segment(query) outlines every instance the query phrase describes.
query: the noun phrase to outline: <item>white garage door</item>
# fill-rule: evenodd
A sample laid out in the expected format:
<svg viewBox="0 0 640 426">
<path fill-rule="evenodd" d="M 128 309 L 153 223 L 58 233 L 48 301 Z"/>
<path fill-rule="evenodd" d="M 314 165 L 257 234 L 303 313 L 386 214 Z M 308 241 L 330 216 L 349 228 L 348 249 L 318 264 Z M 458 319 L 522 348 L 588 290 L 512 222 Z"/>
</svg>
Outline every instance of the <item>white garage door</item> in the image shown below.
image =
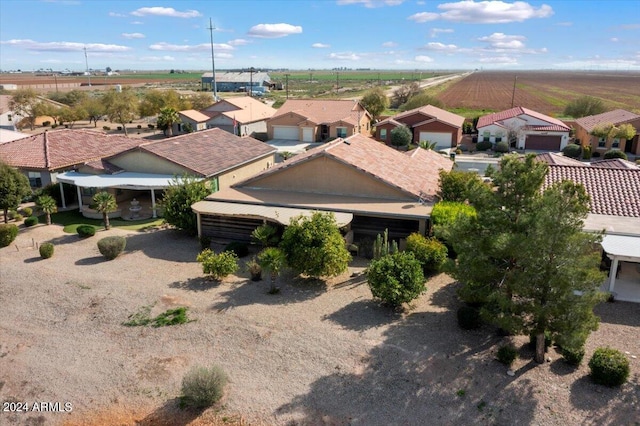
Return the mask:
<svg viewBox="0 0 640 426">
<path fill-rule="evenodd" d="M 313 137 L 313 128 L 311 127 L 304 127 L 303 130 L 303 136 L 302 141 L 305 142 L 314 142 Z"/>
<path fill-rule="evenodd" d="M 297 126 L 273 126 L 274 132 L 274 139 L 295 140 L 299 140 L 299 131 Z"/>
<path fill-rule="evenodd" d="M 444 149 L 451 148 L 451 133 L 441 132 L 420 132 L 420 136 L 419 141 L 428 141 L 437 143 L 436 149 Z"/>
</svg>

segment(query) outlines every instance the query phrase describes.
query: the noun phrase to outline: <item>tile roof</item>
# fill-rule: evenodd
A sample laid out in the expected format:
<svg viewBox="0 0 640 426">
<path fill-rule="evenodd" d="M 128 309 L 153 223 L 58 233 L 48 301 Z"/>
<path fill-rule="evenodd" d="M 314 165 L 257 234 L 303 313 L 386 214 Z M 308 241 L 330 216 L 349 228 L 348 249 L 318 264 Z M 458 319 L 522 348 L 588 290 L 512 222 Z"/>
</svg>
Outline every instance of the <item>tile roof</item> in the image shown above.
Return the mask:
<svg viewBox="0 0 640 426">
<path fill-rule="evenodd" d="M 460 128 L 463 124 L 465 119 L 464 117 L 439 108 L 432 105 L 428 105 L 406 111 L 393 117 L 397 121 L 402 122 L 402 118 L 419 113 L 434 118 L 439 121 L 452 126 Z"/>
<path fill-rule="evenodd" d="M 592 167 L 608 168 L 623 169 L 640 169 L 640 165 L 638 165 L 630 161 L 618 158 L 608 159 L 590 162 Z"/>
<path fill-rule="evenodd" d="M 550 165 L 561 165 L 581 167 L 588 167 L 588 164 L 582 162 L 578 160 L 567 157 L 561 154 L 555 153 L 542 153 L 537 155 L 536 155 L 535 159 L 539 161 L 545 162 Z"/>
<path fill-rule="evenodd" d="M 205 122 L 209 120 L 209 116 L 201 112 L 196 110 L 190 109 L 191 110 L 187 110 L 179 111 L 178 113 L 196 122 Z"/>
<path fill-rule="evenodd" d="M 239 137 L 219 128 L 212 129 L 186 134 L 174 137 L 142 144 L 136 149 L 154 154 L 191 170 L 203 176 L 212 176 L 241 165 L 276 152 L 276 149 L 267 144 L 250 137 Z"/>
<path fill-rule="evenodd" d="M 419 148 L 405 154 L 363 135 L 357 134 L 345 139 L 339 138 L 331 142 L 319 146 L 296 156 L 234 186 L 237 187 L 250 186 L 251 182 L 274 173 L 283 172 L 287 169 L 308 160 L 322 156 L 329 157 L 355 168 L 391 186 L 399 189 L 417 198 L 424 194 L 425 201 L 435 201 L 435 195 L 438 189 L 438 171 L 442 169 L 450 171 L 454 164 L 446 157 L 433 151 Z"/>
<path fill-rule="evenodd" d="M 0 95 L 0 114 L 4 114 L 6 112 L 10 111 L 9 104 L 13 96 L 9 95 Z"/>
<path fill-rule="evenodd" d="M 476 127 L 479 128 L 487 126 L 507 119 L 516 117 L 525 114 L 543 121 L 545 121 L 553 125 L 560 126 L 564 132 L 570 130 L 570 128 L 560 120 L 545 115 L 523 107 L 515 107 L 510 109 L 495 113 L 480 117 Z"/>
<path fill-rule="evenodd" d="M 84 164 L 84 166 L 92 169 L 98 171 L 102 171 L 108 174 L 114 174 L 124 172 L 125 170 L 116 165 L 115 165 L 104 159 L 99 160 L 91 161 Z"/>
<path fill-rule="evenodd" d="M 235 107 L 235 110 L 222 112 L 222 114 L 232 120 L 234 119 L 241 124 L 254 122 L 268 119 L 276 114 L 277 110 L 252 97 L 246 96 L 242 96 L 240 97 L 231 97 L 221 101 L 229 104 Z"/>
<path fill-rule="evenodd" d="M 640 115 L 621 109 L 618 109 L 600 114 L 583 117 L 576 120 L 576 123 L 590 133 L 597 124 L 611 124 L 616 125 L 628 122 L 634 120 L 640 119 Z"/>
<path fill-rule="evenodd" d="M 523 127 L 524 130 L 539 131 L 543 132 L 545 131 L 564 132 L 568 130 L 568 126 L 552 125 L 547 126 L 541 125 L 527 125 Z"/>
<path fill-rule="evenodd" d="M 592 214 L 640 218 L 640 169 L 619 169 L 595 167 L 582 167 L 558 165 L 550 165 L 545 181 L 545 188 L 556 182 L 567 180 L 583 184 L 587 192 L 591 196 L 590 209 Z"/>
<path fill-rule="evenodd" d="M 22 168 L 57 170 L 88 162 L 112 155 L 132 148 L 144 143 L 145 139 L 131 138 L 118 135 L 107 135 L 100 131 L 72 129 L 62 129 L 58 130 L 50 130 L 43 133 L 0 144 L 0 159 L 12 166 Z"/>
<path fill-rule="evenodd" d="M 354 100 L 329 100 L 307 99 L 289 99 L 279 108 L 272 118 L 276 118 L 291 112 L 299 115 L 317 124 L 328 124 L 342 121 L 357 125 L 358 121 L 365 113 L 368 114 L 364 108 L 358 107 L 359 102 Z"/>
</svg>

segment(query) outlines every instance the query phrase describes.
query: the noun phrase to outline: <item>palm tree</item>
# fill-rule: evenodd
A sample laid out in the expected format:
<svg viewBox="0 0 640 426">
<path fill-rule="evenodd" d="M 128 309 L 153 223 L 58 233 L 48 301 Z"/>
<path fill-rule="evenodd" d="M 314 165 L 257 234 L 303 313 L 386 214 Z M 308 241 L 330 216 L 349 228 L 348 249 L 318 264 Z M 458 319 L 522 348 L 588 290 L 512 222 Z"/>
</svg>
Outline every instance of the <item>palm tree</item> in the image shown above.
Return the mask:
<svg viewBox="0 0 640 426">
<path fill-rule="evenodd" d="M 52 197 L 48 195 L 43 195 L 37 198 L 36 203 L 37 207 L 41 210 L 46 214 L 46 224 L 49 225 L 51 224 L 51 214 L 57 212 L 57 207 L 56 200 Z"/>
<path fill-rule="evenodd" d="M 161 109 L 158 117 L 157 124 L 159 128 L 163 129 L 165 136 L 173 136 L 173 125 L 180 122 L 180 118 L 177 111 L 173 108 L 169 107 L 166 107 Z"/>
<path fill-rule="evenodd" d="M 437 146 L 437 142 L 433 142 L 426 140 L 424 140 L 419 142 L 419 147 L 426 150 L 435 150 L 435 149 Z"/>
<path fill-rule="evenodd" d="M 116 210 L 117 206 L 116 201 L 113 195 L 105 191 L 103 191 L 94 195 L 93 200 L 96 205 L 95 210 L 102 213 L 105 227 L 105 230 L 109 230 L 110 226 L 108 214 Z"/>
<path fill-rule="evenodd" d="M 271 287 L 269 291 L 270 294 L 278 293 L 279 289 L 275 284 L 278 275 L 285 265 L 286 258 L 283 252 L 279 248 L 271 247 L 263 250 L 258 256 L 258 261 L 261 267 L 270 274 L 271 280 Z"/>
</svg>

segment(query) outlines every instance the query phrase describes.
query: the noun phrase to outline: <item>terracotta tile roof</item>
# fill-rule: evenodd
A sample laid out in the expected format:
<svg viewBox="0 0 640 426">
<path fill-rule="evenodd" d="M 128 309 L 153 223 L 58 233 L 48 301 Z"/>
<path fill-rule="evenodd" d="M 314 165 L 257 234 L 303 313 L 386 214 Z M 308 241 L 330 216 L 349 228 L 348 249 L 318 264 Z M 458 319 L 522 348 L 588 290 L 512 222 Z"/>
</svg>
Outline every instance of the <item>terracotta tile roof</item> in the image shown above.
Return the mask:
<svg viewBox="0 0 640 426">
<path fill-rule="evenodd" d="M 192 110 L 187 110 L 179 111 L 178 114 L 182 115 L 196 122 L 205 122 L 209 120 L 209 116 L 196 110 L 190 109 Z"/>
<path fill-rule="evenodd" d="M 64 169 L 78 164 L 82 164 L 118 153 L 132 148 L 144 143 L 145 139 L 129 138 L 118 135 L 106 135 L 100 131 L 69 129 L 53 130 L 8 142 L 0 145 L 0 159 L 15 167 L 54 170 Z"/>
<path fill-rule="evenodd" d="M 591 132 L 596 125 L 601 124 L 611 124 L 616 125 L 628 122 L 634 120 L 640 119 L 640 115 L 621 109 L 618 109 L 600 114 L 583 117 L 576 120 L 577 124 L 588 132 Z"/>
<path fill-rule="evenodd" d="M 320 156 L 327 156 L 357 169 L 393 187 L 400 189 L 412 197 L 419 198 L 422 194 L 427 202 L 435 201 L 435 195 L 438 189 L 438 171 L 442 169 L 450 171 L 454 164 L 446 157 L 433 151 L 418 148 L 406 154 L 360 134 L 356 134 L 346 139 L 340 138 L 312 149 L 296 156 L 236 185 L 236 187 L 249 186 L 251 182 L 264 176 L 284 171 L 301 163 Z"/>
<path fill-rule="evenodd" d="M 299 115 L 317 124 L 329 124 L 341 121 L 356 125 L 359 119 L 365 114 L 369 115 L 369 113 L 358 107 L 358 101 L 350 100 L 328 100 L 306 99 L 289 99 L 279 108 L 272 118 L 276 118 L 291 112 Z"/>
<path fill-rule="evenodd" d="M 276 149 L 267 144 L 250 137 L 239 137 L 219 128 L 206 130 L 182 135 L 157 141 L 144 143 L 136 149 L 154 154 L 203 176 L 212 176 L 241 165 L 276 152 Z"/>
<path fill-rule="evenodd" d="M 540 161 L 545 162 L 550 165 L 561 165 L 581 167 L 588 167 L 588 164 L 583 163 L 578 160 L 567 157 L 561 154 L 555 153 L 542 153 L 535 156 L 536 160 Z"/>
<path fill-rule="evenodd" d="M 231 122 L 234 118 L 238 123 L 245 124 L 270 119 L 277 111 L 277 110 L 250 96 L 240 96 L 227 98 L 212 105 L 201 111 L 204 114 L 211 118 L 221 115 L 226 116 Z"/>
<path fill-rule="evenodd" d="M 6 112 L 10 111 L 9 104 L 11 100 L 12 96 L 10 95 L 0 95 L 0 114 L 4 114 Z"/>
<path fill-rule="evenodd" d="M 570 129 L 566 126 L 554 125 L 545 126 L 541 125 L 527 125 L 523 127 L 524 130 L 539 131 L 543 131 L 541 132 L 547 131 L 562 132 L 567 131 Z"/>
<path fill-rule="evenodd" d="M 567 180 L 583 184 L 591 199 L 590 211 L 595 214 L 614 216 L 635 217 L 640 218 L 640 169 L 619 169 L 595 167 L 583 167 L 556 165 L 550 165 L 545 181 L 545 188 L 556 182 Z"/>
<path fill-rule="evenodd" d="M 451 126 L 459 128 L 463 125 L 465 118 L 461 116 L 436 107 L 432 105 L 427 105 L 425 106 L 406 111 L 393 117 L 397 121 L 402 122 L 402 118 L 418 113 L 427 116 L 425 119 L 434 118 L 438 121 L 442 122 Z"/>
<path fill-rule="evenodd" d="M 525 114 L 543 121 L 547 122 L 552 125 L 560 126 L 564 132 L 570 130 L 570 128 L 560 120 L 545 115 L 523 107 L 515 107 L 510 109 L 480 117 L 476 127 L 479 128 L 486 126 Z"/>
<path fill-rule="evenodd" d="M 115 165 L 104 159 L 99 160 L 91 161 L 83 165 L 97 171 L 101 171 L 108 174 L 114 174 L 126 171 L 125 170 L 116 165 Z"/>
<path fill-rule="evenodd" d="M 638 165 L 630 161 L 618 158 L 613 159 L 608 159 L 591 162 L 592 167 L 608 168 L 623 169 L 640 169 L 640 165 Z"/>
</svg>

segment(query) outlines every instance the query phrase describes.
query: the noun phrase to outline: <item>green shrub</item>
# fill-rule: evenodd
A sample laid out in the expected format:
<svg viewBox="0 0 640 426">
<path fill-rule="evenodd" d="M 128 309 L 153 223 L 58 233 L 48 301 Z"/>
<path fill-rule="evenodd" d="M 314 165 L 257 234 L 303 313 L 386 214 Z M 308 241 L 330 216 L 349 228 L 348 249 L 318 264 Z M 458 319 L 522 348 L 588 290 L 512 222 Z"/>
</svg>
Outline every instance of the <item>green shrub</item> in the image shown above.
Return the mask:
<svg viewBox="0 0 640 426">
<path fill-rule="evenodd" d="M 181 392 L 181 400 L 184 405 L 200 408 L 210 407 L 221 399 L 224 393 L 224 387 L 228 381 L 227 376 L 221 368 L 217 366 L 212 366 L 211 368 L 199 367 L 192 368 L 183 378 Z"/>
<path fill-rule="evenodd" d="M 471 330 L 480 328 L 482 326 L 482 322 L 479 308 L 470 306 L 463 306 L 458 309 L 457 313 L 457 317 L 458 323 L 461 328 L 465 330 Z"/>
<path fill-rule="evenodd" d="M 406 244 L 407 251 L 412 252 L 417 260 L 421 263 L 424 275 L 438 271 L 447 258 L 448 251 L 445 245 L 436 239 L 434 238 L 427 238 L 418 233 L 413 233 L 407 237 Z"/>
<path fill-rule="evenodd" d="M 76 231 L 78 235 L 82 238 L 87 238 L 95 235 L 96 229 L 94 226 L 90 225 L 81 225 L 77 227 Z"/>
<path fill-rule="evenodd" d="M 249 249 L 247 245 L 247 244 L 240 242 L 233 241 L 226 245 L 226 246 L 223 251 L 229 251 L 234 253 L 240 258 L 247 256 L 249 253 Z"/>
<path fill-rule="evenodd" d="M 46 120 L 48 121 L 43 121 L 42 124 L 43 127 L 46 127 L 50 125 L 51 123 L 51 121 Z"/>
<path fill-rule="evenodd" d="M 19 229 L 15 224 L 0 224 L 0 248 L 9 246 L 15 239 L 17 237 Z"/>
<path fill-rule="evenodd" d="M 513 363 L 517 357 L 518 353 L 516 348 L 513 345 L 509 344 L 507 345 L 503 345 L 499 347 L 497 354 L 497 360 L 502 363 L 509 366 L 513 364 Z"/>
<path fill-rule="evenodd" d="M 586 160 L 588 160 L 591 158 L 592 154 L 592 149 L 590 145 L 587 145 L 583 147 L 582 158 Z"/>
<path fill-rule="evenodd" d="M 597 151 L 595 151 L 594 153 L 593 151 L 592 158 L 599 158 L 601 155 L 601 153 Z"/>
<path fill-rule="evenodd" d="M 562 151 L 564 155 L 564 156 L 576 159 L 579 158 L 582 153 L 582 148 L 579 144 L 571 143 L 564 147 Z"/>
<path fill-rule="evenodd" d="M 15 213 L 13 216 L 14 221 L 19 222 L 23 220 L 23 215 L 18 213 Z"/>
<path fill-rule="evenodd" d="M 30 227 L 35 225 L 39 223 L 38 217 L 34 216 L 30 216 L 24 220 L 24 223 L 26 227 Z"/>
<path fill-rule="evenodd" d="M 197 261 L 202 264 L 203 272 L 204 273 L 210 276 L 214 279 L 219 280 L 231 274 L 235 273 L 238 269 L 238 257 L 233 251 L 224 251 L 218 254 L 209 249 L 204 249 L 197 257 Z"/>
<path fill-rule="evenodd" d="M 479 151 L 486 151 L 492 148 L 493 144 L 489 141 L 481 141 L 476 144 L 476 149 Z"/>
<path fill-rule="evenodd" d="M 626 160 L 628 160 L 627 154 L 618 149 L 611 149 L 604 153 L 604 159 L 613 159 L 618 158 Z"/>
<path fill-rule="evenodd" d="M 126 239 L 121 236 L 109 236 L 101 239 L 97 242 L 98 248 L 100 252 L 103 256 L 109 260 L 112 260 L 119 256 L 124 250 L 126 246 Z"/>
<path fill-rule="evenodd" d="M 262 278 L 262 268 L 256 256 L 254 256 L 250 261 L 246 262 L 246 268 L 250 275 L 252 281 L 260 281 Z"/>
<path fill-rule="evenodd" d="M 502 153 L 506 153 L 509 152 L 509 146 L 508 142 L 504 141 L 501 141 L 496 143 L 493 149 L 496 152 Z"/>
<path fill-rule="evenodd" d="M 111 130 L 110 126 L 105 126 L 107 125 L 103 126 L 103 130 L 107 131 Z"/>
<path fill-rule="evenodd" d="M 579 366 L 583 359 L 585 354 L 585 350 L 584 347 L 574 348 L 566 348 L 562 347 L 561 350 L 561 354 L 565 361 L 569 364 L 573 366 Z"/>
<path fill-rule="evenodd" d="M 373 296 L 392 306 L 397 307 L 416 298 L 421 294 L 426 291 L 424 276 L 420 262 L 415 258 L 412 252 L 406 251 L 393 253 L 372 261 L 367 271 L 368 283 Z"/>
<path fill-rule="evenodd" d="M 22 210 L 23 215 L 29 217 L 33 215 L 33 209 L 30 207 L 24 207 Z"/>
<path fill-rule="evenodd" d="M 58 124 L 55 124 L 55 123 L 51 125 L 51 128 L 54 129 L 58 127 Z"/>
<path fill-rule="evenodd" d="M 47 259 L 52 257 L 54 253 L 54 245 L 51 243 L 45 242 L 47 243 L 42 243 L 39 248 L 39 252 L 41 256 L 43 259 Z"/>
<path fill-rule="evenodd" d="M 589 362 L 590 374 L 592 379 L 595 383 L 610 386 L 619 386 L 626 382 L 630 372 L 629 362 L 625 355 L 618 350 L 607 347 L 601 347 L 596 349 Z"/>
<path fill-rule="evenodd" d="M 8 210 L 7 215 L 7 217 L 9 220 L 14 219 L 14 218 L 17 213 L 17 211 L 15 210 Z"/>
</svg>

